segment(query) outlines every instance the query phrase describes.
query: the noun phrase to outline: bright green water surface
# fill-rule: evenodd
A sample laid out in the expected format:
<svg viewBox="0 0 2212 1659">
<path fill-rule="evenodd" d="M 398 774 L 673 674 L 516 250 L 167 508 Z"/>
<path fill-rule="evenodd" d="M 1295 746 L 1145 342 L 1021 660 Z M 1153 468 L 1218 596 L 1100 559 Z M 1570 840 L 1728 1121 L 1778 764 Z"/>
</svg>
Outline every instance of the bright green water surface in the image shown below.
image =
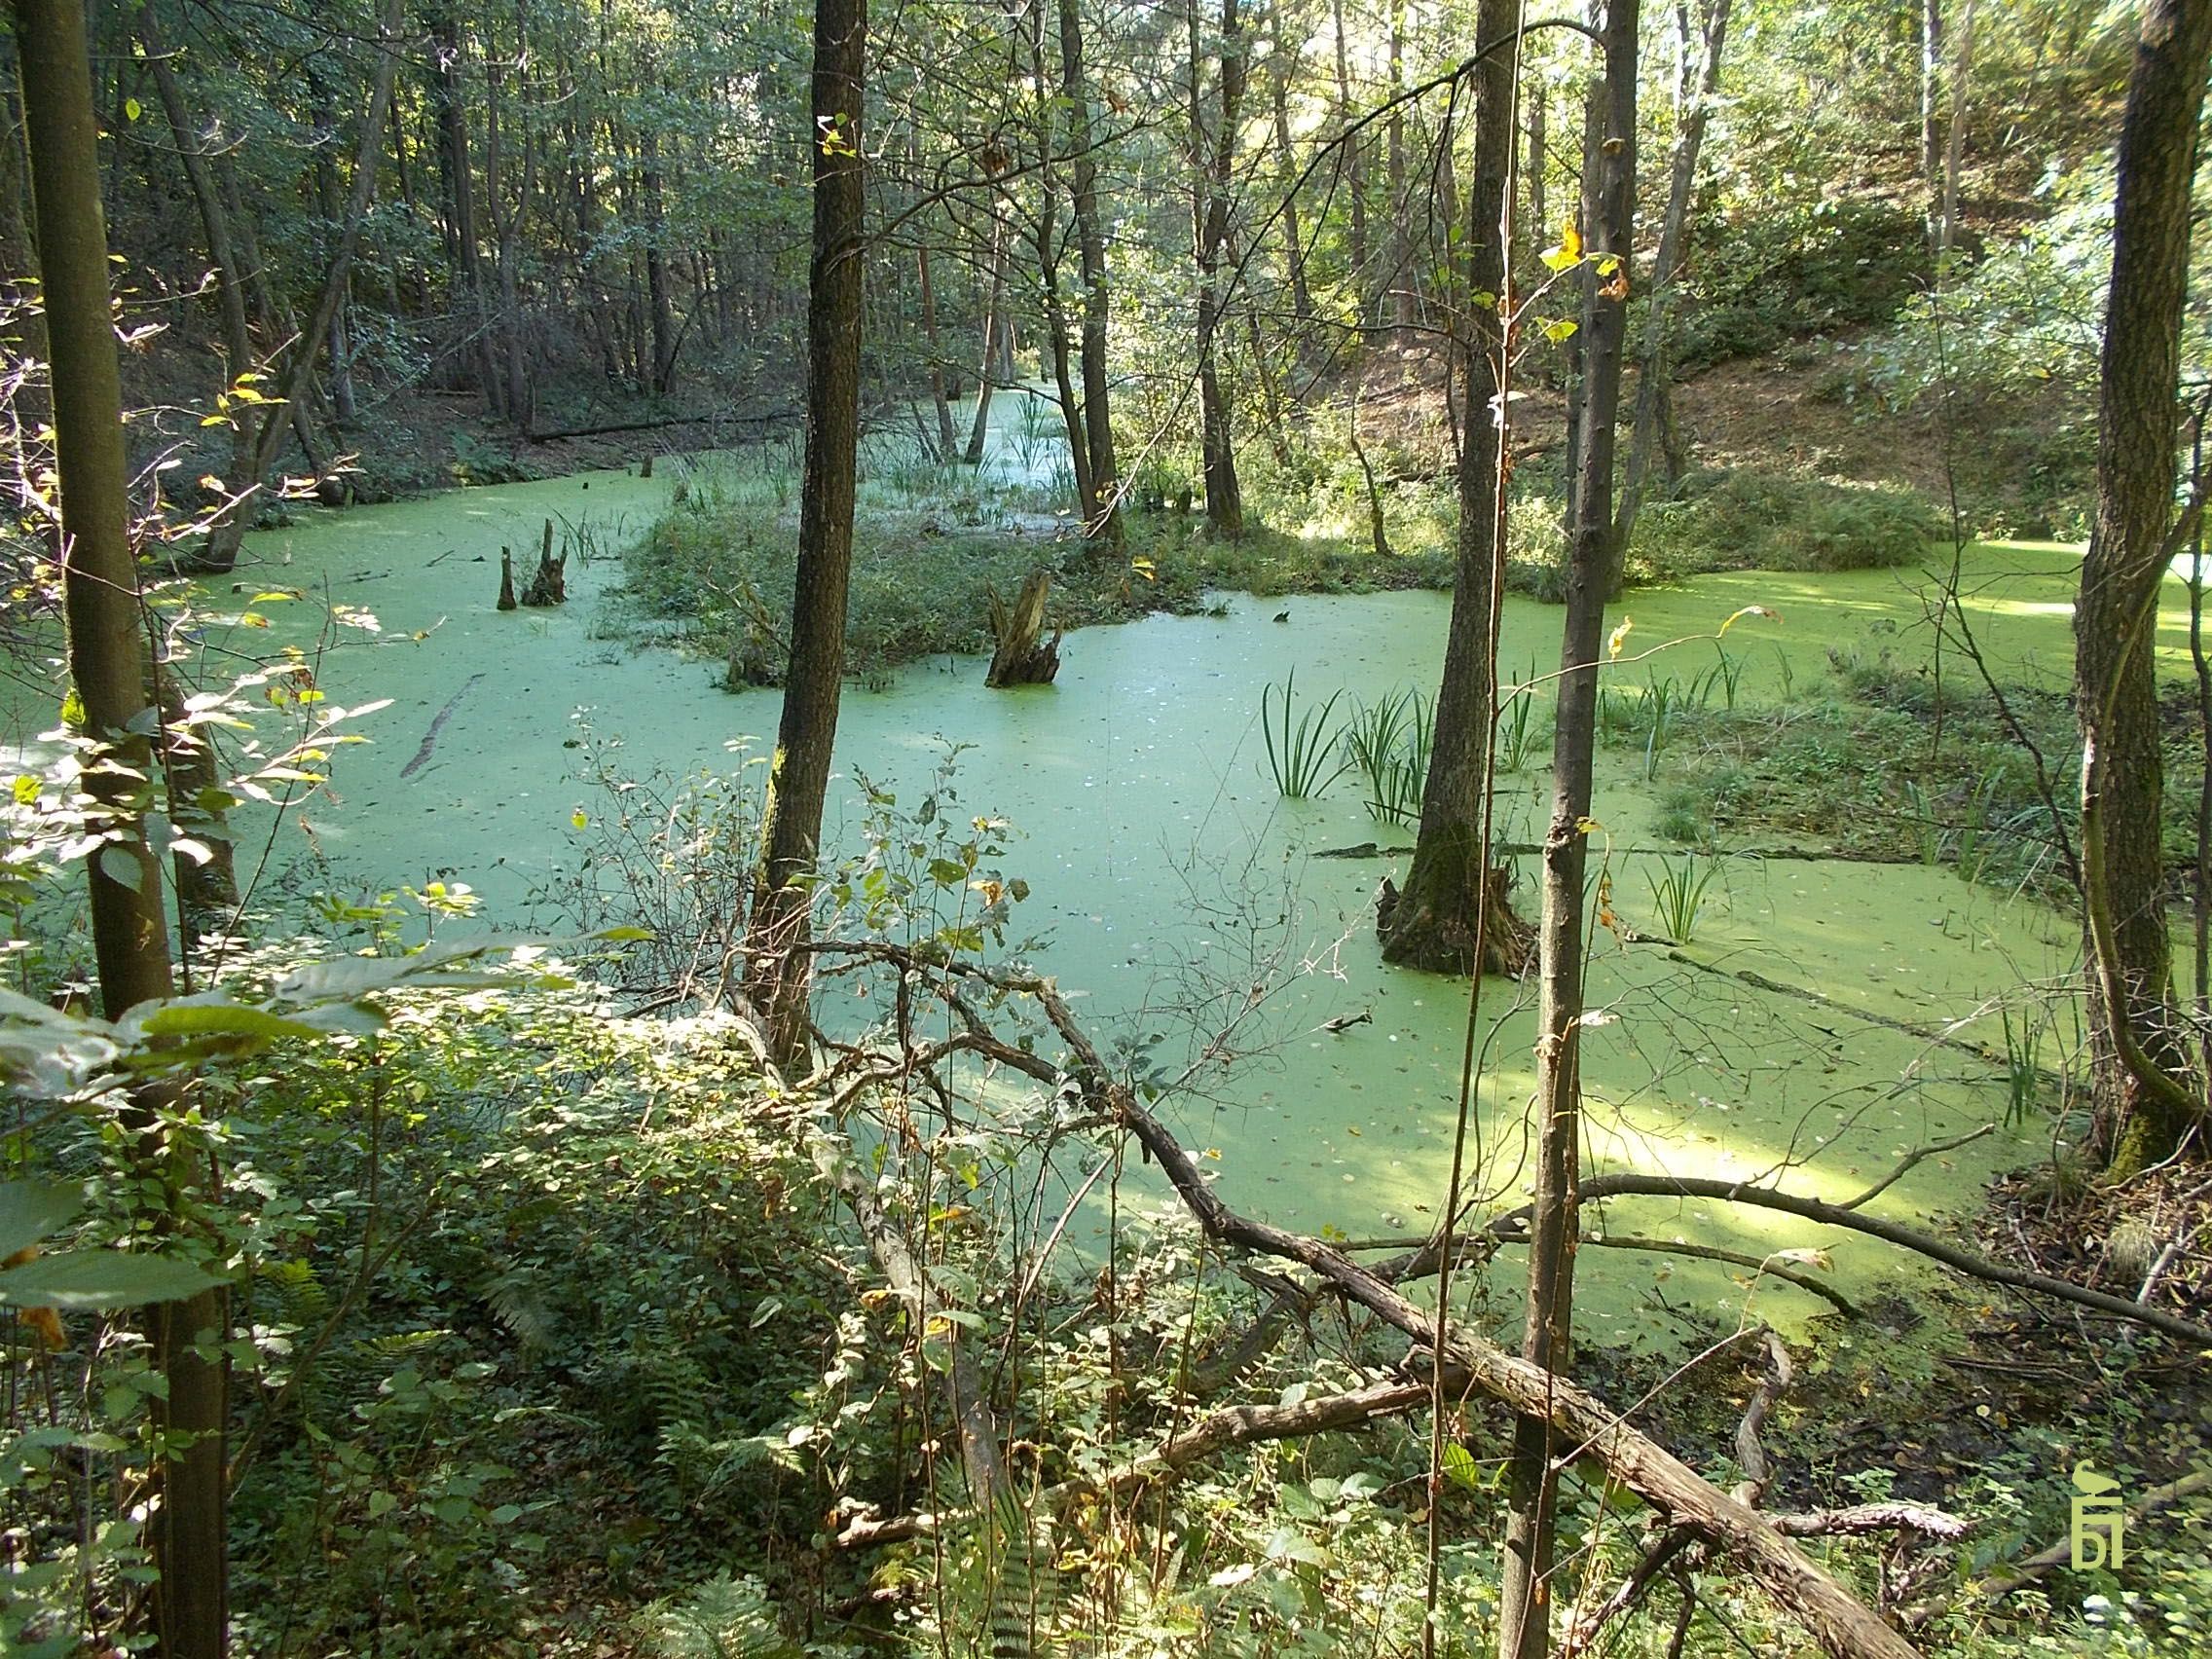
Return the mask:
<svg viewBox="0 0 2212 1659">
<path fill-rule="evenodd" d="M 1088 1019 L 1163 1034 L 1158 1056 L 1177 1070 L 1198 1053 L 1177 1014 L 1193 965 L 1224 982 L 1285 980 L 1238 1040 L 1251 1058 L 1201 1068 L 1201 1090 L 1171 1113 L 1190 1145 L 1217 1150 L 1224 1194 L 1280 1223 L 1365 1237 L 1426 1230 L 1444 1186 L 1467 1002 L 1465 983 L 1382 967 L 1372 938 L 1372 895 L 1403 860 L 1312 860 L 1316 850 L 1410 837 L 1368 818 L 1349 776 L 1316 803 L 1282 802 L 1268 776 L 1257 720 L 1262 687 L 1297 668 L 1301 695 L 1434 687 L 1449 607 L 1443 595 L 1401 594 L 1264 602 L 1232 596 L 1225 616 L 1162 616 L 1072 636 L 1057 685 L 1009 693 L 983 689 L 981 662 L 937 660 L 844 697 L 831 833 L 855 823 L 854 767 L 918 800 L 949 740 L 969 745 L 956 774 L 963 810 L 1003 814 L 1019 833 L 1004 867 L 1033 884 L 1017 922 Z M 333 791 L 278 847 L 301 887 L 357 893 L 445 873 L 485 895 L 494 921 L 522 925 L 530 892 L 577 857 L 571 814 L 600 806 L 576 778 L 575 714 L 623 743 L 629 771 L 736 764 L 729 744 L 774 733 L 778 695 L 717 690 L 717 665 L 617 644 L 602 604 L 617 566 L 571 567 L 569 605 L 554 612 L 494 610 L 500 544 L 533 552 L 547 515 L 645 527 L 672 486 L 616 472 L 326 515 L 251 537 L 238 579 L 248 589 L 296 587 L 375 612 L 383 634 L 344 633 L 322 666 L 322 686 L 339 703 L 395 699 L 337 759 Z M 1940 1026 L 2002 1051 L 1992 1001 L 2071 971 L 2074 932 L 2050 909 L 1918 866 L 1736 861 L 1728 865 L 1689 953 L 1703 963 L 1821 989 L 1844 1008 L 1820 1008 L 1597 936 L 1588 995 L 1607 1018 L 1585 1042 L 1590 1128 L 1585 1166 L 1752 1177 L 1789 1161 L 1788 1186 L 1833 1198 L 1858 1193 L 1904 1150 L 2004 1116 L 2004 1066 L 1856 1017 L 1854 1010 Z M 1761 604 L 1781 617 L 1737 622 L 1726 643 L 1746 663 L 1745 699 L 1817 689 L 1830 645 L 1928 655 L 1922 571 L 1826 576 L 1717 575 L 1631 596 L 1629 655 Z M 1977 632 L 2001 675 L 2063 681 L 2078 553 L 2058 546 L 1972 550 L 1963 583 Z M 1750 1208 L 1667 1202 L 1613 1205 L 1614 1230 L 1767 1250 L 1828 1247 L 1840 1286 L 1862 1297 L 1921 1281 L 1913 1260 L 1883 1245 Z M 1599 1337 L 1631 1338 L 1662 1328 L 1666 1304 L 1734 1320 L 1748 1294 L 1727 1270 L 1638 1252 L 1591 1249 L 1582 1255 L 1582 1320 Z M 1525 1184 L 1533 989 L 1488 1041 L 1478 1149 L 1480 1190 L 1517 1198 Z M 1642 782 L 1641 754 L 1603 752 L 1598 805 L 1622 919 L 1659 932 L 1645 883 L 1650 807 L 1680 762 Z M 1878 1202 L 1900 1216 L 1971 1210 L 1985 1176 L 2032 1155 L 2042 1128 L 1926 1162 Z M 1561 612 L 1513 598 L 1504 609 L 1507 669 L 1557 662 Z M 1543 818 L 1539 758 L 1507 785 L 1504 835 L 1532 840 Z M 1751 1297 L 1755 1314 L 1794 1323 L 1825 1305 L 1771 1281 Z M 2169 663 L 2186 655 L 2181 588 L 2159 638 Z M 1714 646 L 1697 642 L 1660 659 L 1661 673 L 1702 670 Z M 403 779 L 434 717 L 458 696 L 427 760 Z M 1514 987 L 1489 982 L 1484 1017 L 1514 1006 Z M 1331 1035 L 1321 1021 L 1365 1009 L 1373 1020 Z"/>
</svg>

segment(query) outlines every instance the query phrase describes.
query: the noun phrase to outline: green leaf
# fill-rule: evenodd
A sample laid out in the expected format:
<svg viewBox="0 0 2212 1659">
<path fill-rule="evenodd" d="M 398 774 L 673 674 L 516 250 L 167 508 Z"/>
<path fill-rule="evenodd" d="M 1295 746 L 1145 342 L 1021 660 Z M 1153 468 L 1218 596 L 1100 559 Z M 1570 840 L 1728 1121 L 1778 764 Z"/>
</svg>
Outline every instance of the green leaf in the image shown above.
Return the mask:
<svg viewBox="0 0 2212 1659">
<path fill-rule="evenodd" d="M 77 1214 L 83 1201 L 77 1190 L 56 1184 L 25 1181 L 0 1184 L 0 1258 L 8 1257 L 54 1234 Z"/>
<path fill-rule="evenodd" d="M 160 1256 L 88 1247 L 42 1258 L 0 1273 L 0 1304 L 21 1307 L 52 1307 L 75 1310 L 117 1309 L 186 1299 L 222 1283 L 194 1266 Z"/>
<path fill-rule="evenodd" d="M 132 846 L 111 844 L 101 849 L 97 861 L 99 871 L 108 879 L 135 893 L 141 891 L 144 877 L 144 866 Z"/>
<path fill-rule="evenodd" d="M 1444 1475 L 1455 1484 L 1467 1491 L 1479 1490 L 1480 1483 L 1476 1461 L 1465 1446 L 1456 1441 L 1447 1444 L 1443 1449 L 1442 1467 Z"/>
<path fill-rule="evenodd" d="M 1577 331 L 1577 322 L 1568 318 L 1555 318 L 1541 322 L 1541 332 L 1548 341 L 1554 344 L 1563 343 Z"/>
<path fill-rule="evenodd" d="M 298 1019 L 280 1016 L 256 1008 L 226 1001 L 175 1001 L 159 1008 L 145 1018 L 143 1028 L 148 1035 L 157 1037 L 232 1036 L 261 1041 L 288 1038 L 315 1038 L 322 1034 L 316 1027 Z"/>
</svg>

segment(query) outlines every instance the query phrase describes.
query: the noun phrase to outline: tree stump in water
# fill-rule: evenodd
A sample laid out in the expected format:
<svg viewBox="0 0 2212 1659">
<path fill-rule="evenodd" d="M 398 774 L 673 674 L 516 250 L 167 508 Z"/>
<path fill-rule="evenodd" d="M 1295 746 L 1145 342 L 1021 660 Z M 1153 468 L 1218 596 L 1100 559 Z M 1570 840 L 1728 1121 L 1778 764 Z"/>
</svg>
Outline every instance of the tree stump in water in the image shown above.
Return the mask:
<svg viewBox="0 0 2212 1659">
<path fill-rule="evenodd" d="M 540 556 L 536 571 L 521 596 L 522 606 L 542 608 L 564 604 L 566 599 L 565 580 L 566 550 L 557 560 L 552 555 L 553 522 L 548 518 L 544 523 Z"/>
<path fill-rule="evenodd" d="M 501 572 L 500 586 L 497 606 L 498 609 L 503 611 L 516 608 L 518 604 L 514 588 L 511 551 L 503 545 L 500 551 Z"/>
<path fill-rule="evenodd" d="M 1378 899 L 1378 929 L 1385 961 L 1432 972 L 1464 975 L 1475 969 L 1476 919 L 1469 893 L 1450 890 L 1435 895 L 1423 905 L 1411 890 L 1403 894 L 1385 877 Z M 1531 959 L 1535 942 L 1533 929 L 1512 909 L 1507 894 L 1507 873 L 1501 868 L 1487 870 L 1482 885 L 1489 917 L 1484 928 L 1482 973 L 1518 977 Z M 1454 883 L 1452 890 L 1471 883 Z"/>
<path fill-rule="evenodd" d="M 994 590 L 988 596 L 989 619 L 997 643 L 986 678 L 986 687 L 1052 682 L 1059 666 L 1058 645 L 1062 635 L 1056 630 L 1049 640 L 1042 638 L 1046 604 L 1051 584 L 1051 572 L 1041 568 L 1029 572 L 1011 609 Z"/>
</svg>

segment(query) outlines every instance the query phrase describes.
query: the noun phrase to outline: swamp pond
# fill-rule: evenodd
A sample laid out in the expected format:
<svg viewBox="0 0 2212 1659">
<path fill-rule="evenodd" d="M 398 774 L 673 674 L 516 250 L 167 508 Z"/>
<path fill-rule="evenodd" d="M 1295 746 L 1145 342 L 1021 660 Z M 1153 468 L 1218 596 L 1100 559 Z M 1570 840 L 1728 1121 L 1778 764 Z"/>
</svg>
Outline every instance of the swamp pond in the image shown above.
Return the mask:
<svg viewBox="0 0 2212 1659">
<path fill-rule="evenodd" d="M 1270 599 L 1229 595 L 1207 615 L 1162 615 L 1071 635 L 1053 686 L 986 691 L 980 660 L 936 658 L 844 692 L 826 839 L 850 846 L 865 806 L 851 781 L 861 772 L 909 806 L 938 790 L 956 824 L 988 813 L 1012 826 L 1002 872 L 1031 886 L 1011 926 L 1102 1033 L 1120 1032 L 1171 1074 L 1198 1068 L 1169 1118 L 1237 1205 L 1285 1225 L 1362 1240 L 1425 1233 L 1445 1184 L 1468 1010 L 1466 983 L 1382 965 L 1371 914 L 1380 877 L 1403 874 L 1404 857 L 1314 857 L 1364 842 L 1404 848 L 1412 831 L 1372 818 L 1355 772 L 1310 802 L 1280 798 L 1260 729 L 1263 690 L 1295 673 L 1301 709 L 1435 686 L 1450 603 L 1442 593 Z M 307 603 L 260 606 L 277 632 L 321 620 L 320 599 L 372 613 L 379 631 L 339 627 L 319 665 L 319 686 L 341 706 L 391 698 L 334 757 L 331 789 L 278 837 L 264 884 L 352 899 L 441 878 L 482 896 L 478 926 L 545 926 L 543 895 L 580 864 L 604 797 L 581 775 L 587 749 L 628 776 L 739 771 L 772 743 L 780 693 L 719 689 L 719 664 L 630 643 L 614 613 L 620 560 L 571 561 L 564 608 L 497 612 L 500 546 L 533 555 L 546 518 L 639 535 L 671 498 L 670 468 L 656 481 L 609 472 L 325 514 L 251 535 L 235 579 L 242 595 L 297 589 Z M 1935 866 L 1727 857 L 1722 851 L 1694 938 L 1677 951 L 1598 931 L 1591 947 L 1585 1168 L 1760 1178 L 1833 1200 L 1861 1193 L 1907 1150 L 2006 1120 L 2007 1071 L 1999 1005 L 2073 969 L 2078 940 L 2053 908 Z M 1831 646 L 1928 654 L 1927 571 L 1905 569 L 1831 575 L 1714 574 L 1630 594 L 1619 686 L 1712 667 L 1722 621 L 1751 605 L 1724 640 L 1747 707 L 1821 682 Z M 1732 1326 L 1745 1309 L 1786 1327 L 1825 1310 L 1809 1293 L 1738 1268 L 1637 1251 L 1586 1251 L 1577 1312 L 1599 1342 L 1667 1340 L 1677 1310 Z M 1961 589 L 2000 677 L 2063 683 L 2079 552 L 2050 544 L 1970 548 Z M 1759 1257 L 1783 1248 L 1828 1252 L 1837 1288 L 1863 1302 L 1932 1282 L 1918 1261 L 1876 1241 L 1748 1207 L 1615 1200 L 1606 1217 L 1614 1232 L 1696 1238 Z M 1483 1066 L 1470 1193 L 1517 1203 L 1527 1173 L 1534 991 L 1493 979 L 1482 987 Z M 1680 758 L 1614 745 L 1599 749 L 1598 844 L 1623 933 L 1659 934 L 1650 880 L 1698 855 L 1655 844 L 1653 804 Z M 1902 1219 L 1973 1208 L 1983 1180 L 2036 1150 L 2004 1129 L 1916 1167 L 1875 1203 Z M 1505 603 L 1501 672 L 1511 680 L 1557 661 L 1561 611 L 1514 596 Z M 1500 784 L 1499 840 L 1538 840 L 1547 812 L 1547 752 L 1541 747 Z M 1207 1014 L 1262 981 L 1276 986 L 1239 1033 L 1233 1066 L 1204 1058 Z M 2185 611 L 2160 618 L 2164 664 L 2185 653 Z M 1504 1253 L 1495 1288 L 1518 1284 L 1519 1252 Z M 1499 1324 L 1518 1324 L 1518 1289 L 1498 1301 Z M 1774 987 L 1819 987 L 1818 1003 Z"/>
</svg>

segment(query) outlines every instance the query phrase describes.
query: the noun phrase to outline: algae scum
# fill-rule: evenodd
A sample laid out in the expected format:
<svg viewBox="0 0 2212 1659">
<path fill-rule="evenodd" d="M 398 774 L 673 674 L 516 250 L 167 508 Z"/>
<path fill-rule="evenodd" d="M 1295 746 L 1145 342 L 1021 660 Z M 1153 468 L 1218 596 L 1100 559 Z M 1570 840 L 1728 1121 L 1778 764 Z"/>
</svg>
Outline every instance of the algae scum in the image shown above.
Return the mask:
<svg viewBox="0 0 2212 1659">
<path fill-rule="evenodd" d="M 862 773 L 910 807 L 936 790 L 956 823 L 989 812 L 1014 827 L 1002 868 L 1033 889 L 1013 924 L 1087 1018 L 1172 1076 L 1197 1069 L 1171 1114 L 1187 1143 L 1209 1152 L 1231 1201 L 1284 1224 L 1365 1240 L 1425 1232 L 1442 1198 L 1468 1012 L 1466 983 L 1383 967 L 1372 937 L 1375 886 L 1405 860 L 1314 857 L 1365 841 L 1403 846 L 1412 833 L 1370 817 L 1354 773 L 1312 802 L 1279 798 L 1258 728 L 1263 688 L 1297 673 L 1301 704 L 1434 688 L 1449 607 L 1444 595 L 1399 594 L 1263 601 L 1232 596 L 1217 615 L 1161 616 L 1072 636 L 1055 686 L 992 693 L 977 661 L 938 659 L 844 696 L 829 835 L 852 845 L 864 806 L 852 780 Z M 534 551 L 546 517 L 642 531 L 672 485 L 607 473 L 318 517 L 251 537 L 239 578 L 373 611 L 381 634 L 342 630 L 319 667 L 332 701 L 394 700 L 335 761 L 333 788 L 279 843 L 276 864 L 295 890 L 356 897 L 402 883 L 468 882 L 496 926 L 528 925 L 534 897 L 580 865 L 586 822 L 606 804 L 579 775 L 579 755 L 605 739 L 627 775 L 739 770 L 775 730 L 778 693 L 718 690 L 715 664 L 622 644 L 603 603 L 621 578 L 617 561 L 571 562 L 564 609 L 496 612 L 499 546 Z M 1678 952 L 1598 932 L 1591 961 L 1586 1172 L 1616 1168 L 1746 1178 L 1782 1172 L 1791 1190 L 1832 1198 L 1858 1195 L 1905 1151 L 2005 1118 L 2008 1093 L 1997 1003 L 2074 967 L 2073 929 L 2050 907 L 1928 866 L 1719 859 L 1693 940 Z M 1902 653 L 1928 649 L 1919 571 L 1823 576 L 1718 575 L 1631 596 L 1628 657 L 1760 604 L 1781 616 L 1740 620 L 1726 639 L 1746 705 L 1819 682 L 1829 650 L 1880 638 Z M 1825 1306 L 1801 1290 L 1711 1264 L 1625 1250 L 1588 1251 L 1578 1302 L 1587 1330 L 1620 1341 L 1665 1332 L 1671 1309 L 1798 1322 Z M 2075 556 L 2059 548 L 1973 549 L 1964 587 L 1990 656 L 2012 679 L 2062 678 Z M 1614 1231 L 1735 1248 L 1829 1250 L 1837 1287 L 1862 1302 L 1921 1279 L 1918 1264 L 1882 1244 L 1750 1208 L 1644 1200 L 1608 1206 Z M 1484 985 L 1475 1192 L 1518 1203 L 1529 1155 L 1533 986 Z M 1650 881 L 1691 861 L 1653 844 L 1654 800 L 1682 762 L 1614 746 L 1601 750 L 1599 846 L 1624 932 L 1661 933 Z M 1970 1208 L 1987 1175 L 2024 1158 L 2028 1142 L 2000 1133 L 1920 1165 L 1876 1202 L 1903 1218 Z M 1556 662 L 1560 612 L 1516 599 L 1505 607 L 1505 670 Z M 1501 840 L 1534 841 L 1546 816 L 1542 747 L 1503 782 Z M 1607 675 L 1623 688 L 1715 662 L 1709 639 Z M 1234 1063 L 1206 1051 L 1211 1020 L 1272 986 L 1235 1035 Z M 1883 1021 L 1953 1033 L 1978 1054 Z M 1372 1019 L 1333 1033 L 1322 1022 L 1365 1012 Z"/>
</svg>

